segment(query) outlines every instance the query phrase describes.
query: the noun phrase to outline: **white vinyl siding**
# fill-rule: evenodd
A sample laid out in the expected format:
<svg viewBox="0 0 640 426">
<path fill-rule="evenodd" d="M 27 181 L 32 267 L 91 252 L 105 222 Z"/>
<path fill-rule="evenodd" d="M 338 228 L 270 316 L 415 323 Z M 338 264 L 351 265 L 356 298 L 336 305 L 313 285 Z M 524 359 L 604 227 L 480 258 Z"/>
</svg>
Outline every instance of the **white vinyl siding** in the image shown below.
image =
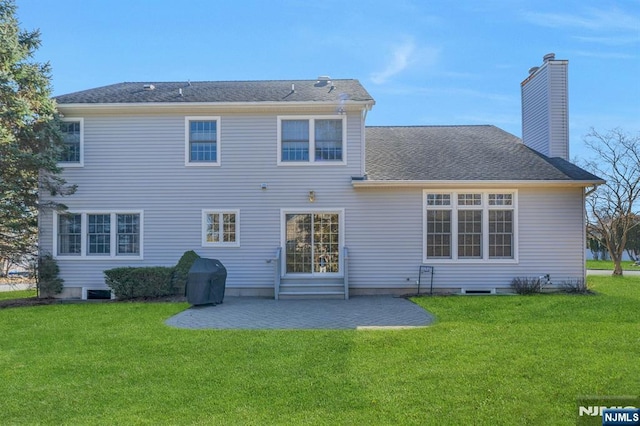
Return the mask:
<svg viewBox="0 0 640 426">
<path fill-rule="evenodd" d="M 347 204 L 346 229 L 346 245 L 349 249 L 349 283 L 353 295 L 360 291 L 379 291 L 390 288 L 401 288 L 406 292 L 415 291 L 418 277 L 418 266 L 423 263 L 434 266 L 434 288 L 458 290 L 462 288 L 508 288 L 513 277 L 534 277 L 550 273 L 552 281 L 558 283 L 567 278 L 580 278 L 584 276 L 584 227 L 582 203 L 583 188 L 517 188 L 517 208 L 514 212 L 514 219 L 517 223 L 517 259 L 475 260 L 424 260 L 424 236 L 421 231 L 424 221 L 424 190 L 417 188 L 367 188 L 357 189 L 352 203 Z M 479 190 L 461 189 L 459 193 L 471 193 Z M 489 190 L 493 193 L 503 193 L 514 189 L 504 190 Z M 389 218 L 401 218 L 390 223 Z"/>
<path fill-rule="evenodd" d="M 517 191 L 517 207 L 514 211 L 514 220 L 517 224 L 515 259 L 439 261 L 426 263 L 435 266 L 434 287 L 449 289 L 493 286 L 508 287 L 512 277 L 551 274 L 552 280 L 558 277 L 579 277 L 584 275 L 584 252 L 583 188 L 519 188 L 513 183 L 503 190 L 478 190 L 461 187 L 454 190 L 410 188 L 353 188 L 350 176 L 362 176 L 362 116 L 357 113 L 345 115 L 345 156 L 350 162 L 340 167 L 277 167 L 279 156 L 278 115 L 274 113 L 229 113 L 221 116 L 221 167 L 185 168 L 185 116 L 198 116 L 202 109 L 161 113 L 86 115 L 84 168 L 65 168 L 63 175 L 70 183 L 79 185 L 74 196 L 55 199 L 69 206 L 69 211 L 93 214 L 141 213 L 140 256 L 115 256 L 115 242 L 109 256 L 95 255 L 74 256 L 55 253 L 66 289 L 90 288 L 105 289 L 103 270 L 123 266 L 174 266 L 185 251 L 194 250 L 202 257 L 219 259 L 228 270 L 227 294 L 268 294 L 273 291 L 276 249 L 284 245 L 284 213 L 336 212 L 341 214 L 341 246 L 349 248 L 349 284 L 352 292 L 372 290 L 382 292 L 395 289 L 415 291 L 419 264 L 424 263 L 424 193 L 501 193 Z M 202 245 L 203 231 L 202 210 L 229 211 L 241 211 L 241 246 L 230 250 Z M 57 251 L 56 213 L 46 209 L 39 217 L 40 233 L 39 247 L 42 253 Z M 309 202 L 309 191 L 314 191 L 315 201 Z M 483 220 L 488 221 L 488 213 L 483 210 Z M 487 239 L 489 230 L 482 228 Z"/>
<path fill-rule="evenodd" d="M 222 163 L 220 167 L 185 167 L 185 116 L 199 117 L 197 109 L 171 113 L 85 116 L 86 132 L 85 168 L 81 169 L 65 169 L 63 176 L 71 183 L 79 183 L 78 189 L 74 196 L 56 199 L 68 206 L 70 211 L 112 212 L 115 205 L 120 211 L 144 210 L 142 241 L 144 258 L 124 257 L 86 256 L 79 261 L 67 256 L 57 257 L 65 287 L 104 286 L 104 270 L 115 266 L 174 266 L 185 251 L 193 250 L 203 257 L 219 259 L 228 270 L 227 287 L 231 294 L 242 289 L 266 292 L 273 290 L 275 262 L 267 263 L 281 245 L 281 210 L 284 205 L 300 210 L 350 205 L 354 192 L 350 177 L 360 175 L 362 115 L 355 113 L 344 114 L 346 132 L 345 141 L 349 164 L 336 167 L 277 167 L 278 115 L 271 113 L 239 113 L 222 115 L 220 133 Z M 239 247 L 223 251 L 219 247 L 202 245 L 202 210 L 228 211 L 240 211 Z M 53 253 L 52 211 L 41 215 L 41 250 Z M 313 189 L 316 202 L 309 203 L 309 193 Z M 107 268 L 104 259 L 111 259 Z"/>
<path fill-rule="evenodd" d="M 523 123 L 522 128 L 523 142 L 527 145 L 541 153 L 550 157 L 559 157 L 569 160 L 568 97 L 568 65 L 566 61 L 551 61 L 545 63 L 531 76 L 521 86 Z"/>
</svg>

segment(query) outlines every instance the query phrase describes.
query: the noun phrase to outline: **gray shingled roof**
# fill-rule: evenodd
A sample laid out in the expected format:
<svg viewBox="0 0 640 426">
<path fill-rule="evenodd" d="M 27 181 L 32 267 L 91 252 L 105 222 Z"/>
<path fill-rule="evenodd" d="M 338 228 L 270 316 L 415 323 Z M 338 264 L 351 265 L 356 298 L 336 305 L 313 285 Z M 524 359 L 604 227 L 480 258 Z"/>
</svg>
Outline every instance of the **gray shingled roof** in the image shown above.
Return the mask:
<svg viewBox="0 0 640 426">
<path fill-rule="evenodd" d="M 177 103 L 210 102 L 220 103 L 235 102 L 307 102 L 374 101 L 357 79 L 339 79 L 328 82 L 313 80 L 246 81 L 192 82 L 125 82 L 58 96 L 55 98 L 58 104 L 92 103 Z M 145 90 L 144 85 L 154 85 L 154 90 Z M 296 91 L 291 91 L 293 83 Z"/>
<path fill-rule="evenodd" d="M 524 145 L 519 138 L 494 126 L 488 125 L 477 126 L 418 126 L 396 127 L 366 127 L 366 163 L 368 180 L 394 181 L 417 180 L 422 181 L 445 180 L 543 180 L 566 181 L 600 181 L 598 177 L 560 158 L 549 158 Z"/>
</svg>

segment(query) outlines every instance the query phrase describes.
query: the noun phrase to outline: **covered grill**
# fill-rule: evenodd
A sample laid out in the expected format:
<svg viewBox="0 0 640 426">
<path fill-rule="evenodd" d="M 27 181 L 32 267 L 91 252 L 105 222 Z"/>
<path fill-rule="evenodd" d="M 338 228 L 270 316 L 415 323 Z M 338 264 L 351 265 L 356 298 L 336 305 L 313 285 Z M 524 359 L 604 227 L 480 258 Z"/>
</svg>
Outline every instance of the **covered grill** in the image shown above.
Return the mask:
<svg viewBox="0 0 640 426">
<path fill-rule="evenodd" d="M 191 305 L 220 304 L 223 302 L 227 273 L 226 269 L 218 259 L 197 258 L 189 270 L 187 279 L 186 292 L 187 300 Z"/>
</svg>

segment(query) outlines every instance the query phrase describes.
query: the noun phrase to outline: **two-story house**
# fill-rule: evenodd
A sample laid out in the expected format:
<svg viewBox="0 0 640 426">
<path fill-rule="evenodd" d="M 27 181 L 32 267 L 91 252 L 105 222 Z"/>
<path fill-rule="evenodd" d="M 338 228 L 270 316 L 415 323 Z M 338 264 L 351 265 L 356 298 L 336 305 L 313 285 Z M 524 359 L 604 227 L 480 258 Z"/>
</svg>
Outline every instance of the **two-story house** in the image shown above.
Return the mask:
<svg viewBox="0 0 640 426">
<path fill-rule="evenodd" d="M 319 295 L 341 297 L 357 294 L 416 292 L 420 264 L 434 266 L 433 288 L 456 292 L 508 290 L 512 278 L 550 275 L 552 282 L 584 278 L 585 233 L 584 208 L 585 191 L 603 181 L 568 162 L 567 63 L 549 56 L 522 84 L 524 141 L 494 126 L 366 127 L 365 120 L 375 101 L 357 80 L 333 80 L 327 76 L 312 80 L 204 82 L 121 83 L 56 97 L 69 150 L 61 162 L 67 182 L 79 185 L 76 193 L 62 200 L 69 211 L 43 213 L 40 219 L 40 249 L 56 257 L 65 285 L 61 298 L 87 298 L 88 290 L 105 289 L 103 271 L 118 266 L 173 266 L 185 251 L 194 250 L 203 257 L 218 258 L 228 270 L 227 294 L 277 297 Z"/>
</svg>

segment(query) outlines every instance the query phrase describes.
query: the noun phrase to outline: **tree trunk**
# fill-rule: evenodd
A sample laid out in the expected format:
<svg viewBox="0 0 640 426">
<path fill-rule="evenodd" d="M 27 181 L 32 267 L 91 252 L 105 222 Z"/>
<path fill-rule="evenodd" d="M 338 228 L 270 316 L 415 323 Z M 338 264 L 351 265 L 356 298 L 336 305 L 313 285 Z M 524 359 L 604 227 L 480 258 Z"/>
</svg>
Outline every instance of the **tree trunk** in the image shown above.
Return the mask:
<svg viewBox="0 0 640 426">
<path fill-rule="evenodd" d="M 618 258 L 614 259 L 614 270 L 612 275 L 615 276 L 622 276 L 623 274 L 623 272 L 621 264 L 621 258 Z"/>
</svg>

